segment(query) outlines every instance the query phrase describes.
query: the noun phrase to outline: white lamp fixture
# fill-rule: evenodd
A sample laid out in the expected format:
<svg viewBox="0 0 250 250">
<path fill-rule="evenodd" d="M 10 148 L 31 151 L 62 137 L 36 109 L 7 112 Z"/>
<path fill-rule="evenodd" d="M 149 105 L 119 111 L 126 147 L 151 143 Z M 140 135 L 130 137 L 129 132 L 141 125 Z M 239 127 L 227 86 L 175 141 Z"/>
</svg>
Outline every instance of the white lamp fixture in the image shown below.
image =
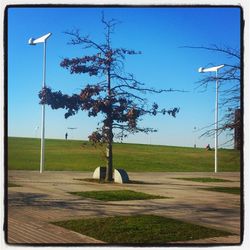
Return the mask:
<svg viewBox="0 0 250 250">
<path fill-rule="evenodd" d="M 31 45 L 36 45 L 38 43 L 42 43 L 46 42 L 46 41 L 52 34 L 53 33 L 49 33 L 45 35 L 36 39 L 32 38 L 30 38 L 28 42 L 30 46 Z"/>
<path fill-rule="evenodd" d="M 201 73 L 208 72 L 216 72 L 223 67 L 224 67 L 224 65 L 220 65 L 218 66 L 207 68 L 200 67 L 198 71 Z"/>
<path fill-rule="evenodd" d="M 36 39 L 32 38 L 30 38 L 28 42 L 30 46 L 31 45 L 35 45 L 39 43 L 43 43 L 44 44 L 43 59 L 43 77 L 42 88 L 45 88 L 46 86 L 46 42 L 48 38 L 52 35 L 52 33 L 48 33 Z M 43 103 L 42 108 L 42 112 L 41 137 L 41 148 L 40 167 L 40 173 L 42 173 L 44 169 L 44 149 L 45 125 L 45 106 Z"/>
<path fill-rule="evenodd" d="M 224 67 L 226 65 L 223 65 L 225 64 L 217 66 L 208 68 L 202 68 L 202 67 L 197 70 L 201 73 L 210 72 L 216 72 L 216 90 L 215 107 L 215 173 L 217 173 L 218 165 L 218 158 L 217 154 L 218 146 L 218 79 L 217 74 L 218 76 L 218 70 Z"/>
</svg>

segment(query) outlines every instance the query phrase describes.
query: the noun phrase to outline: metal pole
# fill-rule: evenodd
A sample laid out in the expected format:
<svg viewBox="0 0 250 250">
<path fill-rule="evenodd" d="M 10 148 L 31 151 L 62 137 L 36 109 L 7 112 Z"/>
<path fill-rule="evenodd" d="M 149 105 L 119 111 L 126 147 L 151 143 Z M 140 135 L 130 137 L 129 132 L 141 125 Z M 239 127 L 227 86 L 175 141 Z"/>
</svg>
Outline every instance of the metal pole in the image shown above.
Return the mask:
<svg viewBox="0 0 250 250">
<path fill-rule="evenodd" d="M 217 173 L 217 167 L 218 163 L 217 159 L 218 159 L 217 153 L 218 145 L 218 80 L 217 73 L 218 73 L 216 69 L 216 92 L 215 109 L 215 173 Z"/>
<path fill-rule="evenodd" d="M 196 127 L 194 127 L 194 147 L 195 149 L 197 145 L 196 144 L 196 133 L 195 135 L 196 131 Z"/>
<path fill-rule="evenodd" d="M 41 148 L 40 165 L 40 173 L 42 173 L 44 169 L 44 154 L 45 140 L 44 136 L 45 138 L 45 104 L 43 104 L 42 107 L 42 116 L 41 139 Z M 43 60 L 43 79 L 42 88 L 45 88 L 46 86 L 46 39 L 44 42 Z"/>
</svg>

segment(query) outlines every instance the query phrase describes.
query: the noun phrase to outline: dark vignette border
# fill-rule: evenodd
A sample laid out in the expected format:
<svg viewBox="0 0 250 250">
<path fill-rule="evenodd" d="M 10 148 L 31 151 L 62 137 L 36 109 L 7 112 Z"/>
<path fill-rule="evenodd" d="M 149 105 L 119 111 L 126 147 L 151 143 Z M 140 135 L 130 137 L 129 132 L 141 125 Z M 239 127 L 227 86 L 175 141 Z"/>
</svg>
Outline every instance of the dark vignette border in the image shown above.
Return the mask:
<svg viewBox="0 0 250 250">
<path fill-rule="evenodd" d="M 111 246 L 154 247 L 164 247 L 168 246 L 185 247 L 189 246 L 194 247 L 229 246 L 238 246 L 243 243 L 244 233 L 244 188 L 244 129 L 244 89 L 244 25 L 245 25 L 243 9 L 240 5 L 204 5 L 200 4 L 194 5 L 172 5 L 168 4 L 164 5 L 158 5 L 154 4 L 150 5 L 131 5 L 107 4 L 103 5 L 85 4 L 34 4 L 14 4 L 12 5 L 6 5 L 4 12 L 4 21 L 3 25 L 4 35 L 4 39 L 3 43 L 4 47 L 4 223 L 3 227 L 6 244 L 10 245 L 25 246 L 97 246 Z M 240 220 L 241 224 L 240 243 L 196 244 L 192 243 L 182 244 L 173 243 L 155 245 L 147 244 L 130 244 L 116 245 L 110 244 L 106 245 L 100 244 L 34 244 L 13 244 L 8 243 L 8 10 L 12 8 L 125 8 L 123 7 L 136 8 L 211 8 L 240 8 L 240 27 L 241 35 L 240 33 L 241 69 L 241 87 L 240 92 L 241 98 L 240 102 L 241 108 L 241 129 L 240 127 L 242 146 L 240 153 L 240 184 L 241 188 L 240 203 Z"/>
</svg>

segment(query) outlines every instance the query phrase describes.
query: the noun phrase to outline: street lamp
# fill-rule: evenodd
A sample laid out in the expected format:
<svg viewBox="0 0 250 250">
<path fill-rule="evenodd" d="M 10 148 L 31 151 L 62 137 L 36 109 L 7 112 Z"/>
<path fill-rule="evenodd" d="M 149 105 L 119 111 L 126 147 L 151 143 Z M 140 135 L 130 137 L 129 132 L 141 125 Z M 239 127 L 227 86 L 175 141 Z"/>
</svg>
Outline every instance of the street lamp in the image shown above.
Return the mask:
<svg viewBox="0 0 250 250">
<path fill-rule="evenodd" d="M 43 43 L 44 44 L 43 57 L 43 77 L 42 88 L 45 88 L 46 86 L 46 40 L 50 37 L 52 33 L 48 33 L 43 36 L 36 39 L 32 38 L 30 38 L 28 42 L 30 46 L 31 45 L 35 45 L 39 43 Z M 41 148 L 40 167 L 40 173 L 42 173 L 44 168 L 44 145 L 45 127 L 45 104 L 42 104 L 42 112 L 41 137 Z"/>
<path fill-rule="evenodd" d="M 218 163 L 217 158 L 218 140 L 218 76 L 218 70 L 225 66 L 224 65 L 220 65 L 218 66 L 217 66 L 209 68 L 202 68 L 202 67 L 197 70 L 201 73 L 208 72 L 216 72 L 216 90 L 215 107 L 215 173 L 217 173 L 217 167 Z"/>
</svg>

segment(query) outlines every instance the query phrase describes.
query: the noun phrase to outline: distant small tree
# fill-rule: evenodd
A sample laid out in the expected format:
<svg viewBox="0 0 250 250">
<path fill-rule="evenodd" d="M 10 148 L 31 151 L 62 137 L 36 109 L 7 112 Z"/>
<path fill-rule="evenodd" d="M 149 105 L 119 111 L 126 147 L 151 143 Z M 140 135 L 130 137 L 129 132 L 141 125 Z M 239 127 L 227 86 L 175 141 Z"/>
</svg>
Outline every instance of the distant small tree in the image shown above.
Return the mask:
<svg viewBox="0 0 250 250">
<path fill-rule="evenodd" d="M 48 87 L 41 90 L 39 94 L 41 104 L 46 104 L 50 105 L 52 109 L 66 109 L 65 118 L 75 115 L 79 110 L 87 111 L 89 117 L 95 117 L 99 114 L 103 114 L 103 120 L 98 124 L 102 125 L 88 137 L 94 143 L 101 143 L 106 145 L 106 158 L 107 164 L 106 181 L 112 181 L 113 177 L 113 156 L 112 145 L 115 137 L 120 138 L 126 137 L 129 133 L 145 132 L 143 133 L 155 132 L 156 130 L 152 128 L 139 127 L 138 122 L 142 116 L 147 115 L 167 114 L 175 117 L 180 108 L 164 109 L 159 109 L 158 105 L 154 103 L 150 106 L 147 100 L 141 96 L 141 94 L 152 93 L 160 93 L 174 91 L 165 89 L 157 90 L 152 88 L 148 88 L 142 83 L 138 82 L 132 74 L 125 74 L 123 68 L 125 56 L 132 55 L 141 54 L 141 52 L 120 48 L 113 48 L 111 44 L 111 35 L 114 31 L 117 21 L 113 19 L 107 21 L 102 16 L 102 20 L 105 30 L 105 40 L 102 44 L 94 41 L 87 36 L 81 36 L 78 30 L 65 33 L 71 36 L 70 44 L 75 45 L 84 45 L 84 49 L 89 49 L 97 51 L 92 55 L 86 55 L 82 57 L 70 58 L 65 58 L 61 61 L 60 66 L 70 71 L 71 74 L 87 74 L 91 76 L 105 77 L 106 79 L 93 85 L 88 84 L 82 89 L 80 93 L 71 95 L 63 94 L 59 91 L 54 92 Z"/>
</svg>

